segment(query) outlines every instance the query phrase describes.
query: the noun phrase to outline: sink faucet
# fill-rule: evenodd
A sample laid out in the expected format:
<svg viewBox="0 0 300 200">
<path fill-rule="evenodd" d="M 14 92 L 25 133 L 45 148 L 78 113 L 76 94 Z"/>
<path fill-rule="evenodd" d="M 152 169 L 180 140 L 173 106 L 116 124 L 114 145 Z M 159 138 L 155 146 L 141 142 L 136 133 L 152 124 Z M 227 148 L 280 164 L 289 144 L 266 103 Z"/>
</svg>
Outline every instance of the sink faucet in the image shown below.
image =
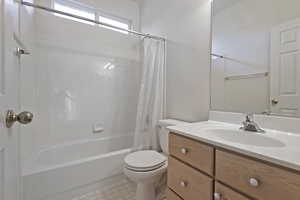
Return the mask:
<svg viewBox="0 0 300 200">
<path fill-rule="evenodd" d="M 259 127 L 259 125 L 255 122 L 254 121 L 254 115 L 252 114 L 247 114 L 246 116 L 246 120 L 242 122 L 243 126 L 239 129 L 241 129 L 245 131 L 257 132 L 261 133 L 265 133 L 265 131 Z"/>
</svg>

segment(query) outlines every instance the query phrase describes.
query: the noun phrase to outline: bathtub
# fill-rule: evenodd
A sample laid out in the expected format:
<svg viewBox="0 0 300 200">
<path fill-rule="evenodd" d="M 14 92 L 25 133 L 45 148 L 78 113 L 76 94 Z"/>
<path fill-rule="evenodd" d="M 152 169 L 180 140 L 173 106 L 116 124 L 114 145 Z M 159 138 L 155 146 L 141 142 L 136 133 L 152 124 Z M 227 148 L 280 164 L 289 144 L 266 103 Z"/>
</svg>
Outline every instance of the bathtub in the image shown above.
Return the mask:
<svg viewBox="0 0 300 200">
<path fill-rule="evenodd" d="M 122 173 L 123 163 L 124 157 L 130 152 L 133 140 L 133 136 L 117 136 L 119 137 L 97 139 L 78 141 L 72 143 L 60 145 L 45 149 L 36 154 L 31 160 L 26 163 L 22 171 L 23 185 L 23 200 L 44 200 L 63 192 L 89 184 L 114 175 Z"/>
</svg>

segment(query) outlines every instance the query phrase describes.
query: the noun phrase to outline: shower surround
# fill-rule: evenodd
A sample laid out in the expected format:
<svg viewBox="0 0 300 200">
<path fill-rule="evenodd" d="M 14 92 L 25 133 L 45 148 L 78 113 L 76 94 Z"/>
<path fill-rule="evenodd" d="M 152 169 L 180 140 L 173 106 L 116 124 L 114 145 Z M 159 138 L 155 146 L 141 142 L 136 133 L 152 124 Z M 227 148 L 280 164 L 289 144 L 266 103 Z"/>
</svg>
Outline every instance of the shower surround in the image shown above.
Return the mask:
<svg viewBox="0 0 300 200">
<path fill-rule="evenodd" d="M 24 200 L 54 200 L 58 195 L 73 191 L 94 183 L 101 183 L 101 180 L 105 180 L 122 173 L 123 159 L 129 152 L 133 144 L 133 140 L 141 75 L 140 51 L 141 39 L 132 35 L 124 34 L 97 26 L 83 23 L 64 18 L 51 13 L 28 7 L 21 6 L 20 17 L 21 40 L 26 48 L 30 51 L 32 55 L 21 58 L 21 109 L 32 111 L 35 115 L 35 120 L 31 125 L 21 129 L 21 150 L 23 181 L 23 192 Z M 127 17 L 138 16 L 138 6 L 123 6 L 122 14 Z M 132 25 L 138 24 L 139 18 L 132 18 Z M 111 2 L 104 0 L 106 6 Z M 45 3 L 49 1 L 38 1 L 37 3 Z M 131 5 L 136 5 L 131 1 L 127 2 Z"/>
</svg>

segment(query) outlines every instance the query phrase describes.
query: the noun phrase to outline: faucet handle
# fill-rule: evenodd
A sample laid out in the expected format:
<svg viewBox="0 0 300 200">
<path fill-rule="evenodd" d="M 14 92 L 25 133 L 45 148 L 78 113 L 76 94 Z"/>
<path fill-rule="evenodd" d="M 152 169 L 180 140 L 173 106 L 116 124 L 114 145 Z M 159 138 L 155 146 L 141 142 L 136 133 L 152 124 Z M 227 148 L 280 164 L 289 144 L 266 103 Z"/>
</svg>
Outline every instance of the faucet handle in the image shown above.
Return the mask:
<svg viewBox="0 0 300 200">
<path fill-rule="evenodd" d="M 253 122 L 254 120 L 254 114 L 252 113 L 247 113 L 246 116 L 246 122 Z"/>
</svg>

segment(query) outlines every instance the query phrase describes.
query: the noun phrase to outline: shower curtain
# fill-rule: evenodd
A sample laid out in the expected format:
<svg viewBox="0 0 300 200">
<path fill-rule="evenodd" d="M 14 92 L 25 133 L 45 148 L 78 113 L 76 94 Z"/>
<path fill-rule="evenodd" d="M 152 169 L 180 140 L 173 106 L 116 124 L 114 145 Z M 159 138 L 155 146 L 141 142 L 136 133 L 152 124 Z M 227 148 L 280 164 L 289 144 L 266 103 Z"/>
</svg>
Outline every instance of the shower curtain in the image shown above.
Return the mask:
<svg viewBox="0 0 300 200">
<path fill-rule="evenodd" d="M 151 149 L 155 150 L 159 150 L 157 130 L 157 125 L 159 120 L 165 118 L 165 90 L 166 86 L 165 81 L 166 70 L 165 61 L 165 56 L 166 50 L 165 45 L 165 41 L 148 38 L 144 38 L 143 43 L 143 48 L 144 53 L 143 60 L 143 70 L 138 105 L 136 124 L 134 140 L 134 150 L 147 150 Z"/>
</svg>

